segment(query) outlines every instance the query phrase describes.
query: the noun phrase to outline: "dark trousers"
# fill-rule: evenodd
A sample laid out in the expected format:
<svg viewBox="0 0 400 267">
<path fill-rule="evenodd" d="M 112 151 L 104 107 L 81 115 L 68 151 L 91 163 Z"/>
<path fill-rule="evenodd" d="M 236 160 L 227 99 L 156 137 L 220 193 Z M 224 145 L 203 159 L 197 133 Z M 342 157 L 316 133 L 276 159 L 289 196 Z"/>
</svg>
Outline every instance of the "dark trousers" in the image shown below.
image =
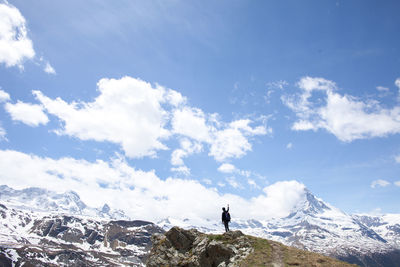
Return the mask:
<svg viewBox="0 0 400 267">
<path fill-rule="evenodd" d="M 225 227 L 225 231 L 228 232 L 229 230 L 229 224 L 228 226 L 229 222 L 227 221 L 225 221 L 223 222 Z"/>
</svg>

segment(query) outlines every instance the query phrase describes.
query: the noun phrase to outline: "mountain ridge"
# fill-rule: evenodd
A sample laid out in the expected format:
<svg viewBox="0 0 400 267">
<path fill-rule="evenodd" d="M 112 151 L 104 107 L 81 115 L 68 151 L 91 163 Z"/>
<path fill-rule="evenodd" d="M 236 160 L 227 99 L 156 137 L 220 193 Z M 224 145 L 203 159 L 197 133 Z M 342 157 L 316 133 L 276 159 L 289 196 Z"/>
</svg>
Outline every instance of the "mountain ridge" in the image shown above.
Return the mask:
<svg viewBox="0 0 400 267">
<path fill-rule="evenodd" d="M 293 208 L 287 217 L 264 220 L 246 219 L 239 219 L 233 218 L 230 229 L 239 230 L 246 234 L 280 242 L 286 245 L 317 252 L 363 266 L 381 266 L 380 263 L 386 263 L 382 266 L 396 266 L 389 262 L 400 262 L 400 214 L 374 215 L 349 215 L 313 195 L 309 190 L 305 189 L 303 197 Z M 21 212 L 18 226 L 9 221 L 9 225 L 3 227 L 3 232 L 1 236 L 4 241 L 6 235 L 14 236 L 14 242 L 25 242 L 30 239 L 23 236 L 27 231 L 33 229 L 34 220 L 46 221 L 45 225 L 52 225 L 58 229 L 75 229 L 90 235 L 84 231 L 82 227 L 74 228 L 65 217 L 72 214 L 77 221 L 91 219 L 101 221 L 126 219 L 126 215 L 120 210 L 120 215 L 112 216 L 117 213 L 106 203 L 101 208 L 91 208 L 81 201 L 79 195 L 74 192 L 59 194 L 40 188 L 17 190 L 4 186 L 0 186 L 0 202 L 4 214 L 4 207 L 15 209 L 15 213 Z M 156 223 L 157 227 L 165 231 L 177 226 L 187 229 L 194 228 L 202 232 L 213 234 L 220 233 L 223 229 L 222 223 L 206 219 L 200 222 L 191 218 L 182 219 L 172 218 L 166 218 Z M 25 209 L 29 212 L 18 211 Z M 29 207 L 36 204 L 35 208 Z M 55 238 L 52 242 L 58 242 Z"/>
</svg>

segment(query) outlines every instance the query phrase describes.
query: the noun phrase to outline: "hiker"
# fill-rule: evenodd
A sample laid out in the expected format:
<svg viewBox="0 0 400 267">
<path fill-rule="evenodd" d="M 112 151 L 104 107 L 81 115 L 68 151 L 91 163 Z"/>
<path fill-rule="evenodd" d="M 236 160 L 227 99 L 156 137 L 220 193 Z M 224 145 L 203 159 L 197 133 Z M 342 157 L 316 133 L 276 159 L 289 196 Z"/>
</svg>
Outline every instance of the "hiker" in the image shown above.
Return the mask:
<svg viewBox="0 0 400 267">
<path fill-rule="evenodd" d="M 230 221 L 231 217 L 230 219 L 229 208 L 229 203 L 227 206 L 227 211 L 224 206 L 222 209 L 223 210 L 222 215 L 222 221 L 225 227 L 225 231 L 228 232 L 229 230 L 229 225 L 228 225 Z"/>
</svg>

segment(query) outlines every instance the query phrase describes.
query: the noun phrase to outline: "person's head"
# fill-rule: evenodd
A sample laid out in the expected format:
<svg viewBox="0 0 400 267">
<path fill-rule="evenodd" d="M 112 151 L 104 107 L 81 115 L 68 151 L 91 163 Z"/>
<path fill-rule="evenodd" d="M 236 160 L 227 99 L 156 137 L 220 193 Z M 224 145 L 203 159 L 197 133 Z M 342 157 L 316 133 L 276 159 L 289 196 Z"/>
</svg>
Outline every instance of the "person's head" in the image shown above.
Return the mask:
<svg viewBox="0 0 400 267">
<path fill-rule="evenodd" d="M 223 206 L 222 210 L 225 211 L 225 208 Z"/>
</svg>

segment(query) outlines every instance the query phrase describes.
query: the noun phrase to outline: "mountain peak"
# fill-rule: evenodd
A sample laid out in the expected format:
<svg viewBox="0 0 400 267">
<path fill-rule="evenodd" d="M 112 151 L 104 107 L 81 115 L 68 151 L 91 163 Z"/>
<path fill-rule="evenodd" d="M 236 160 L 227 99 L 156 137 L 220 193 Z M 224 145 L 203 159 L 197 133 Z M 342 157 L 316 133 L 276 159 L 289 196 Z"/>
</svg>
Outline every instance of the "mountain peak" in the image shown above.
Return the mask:
<svg viewBox="0 0 400 267">
<path fill-rule="evenodd" d="M 110 211 L 110 206 L 109 208 L 108 204 L 104 204 L 104 205 L 101 210 L 102 213 L 108 214 Z"/>
<path fill-rule="evenodd" d="M 304 188 L 304 194 L 301 200 L 296 204 L 292 210 L 292 212 L 285 218 L 291 218 L 299 215 L 302 217 L 305 215 L 315 216 L 314 215 L 323 213 L 324 211 L 331 210 L 331 208 L 320 199 L 316 197 L 306 188 L 305 190 Z"/>
</svg>

